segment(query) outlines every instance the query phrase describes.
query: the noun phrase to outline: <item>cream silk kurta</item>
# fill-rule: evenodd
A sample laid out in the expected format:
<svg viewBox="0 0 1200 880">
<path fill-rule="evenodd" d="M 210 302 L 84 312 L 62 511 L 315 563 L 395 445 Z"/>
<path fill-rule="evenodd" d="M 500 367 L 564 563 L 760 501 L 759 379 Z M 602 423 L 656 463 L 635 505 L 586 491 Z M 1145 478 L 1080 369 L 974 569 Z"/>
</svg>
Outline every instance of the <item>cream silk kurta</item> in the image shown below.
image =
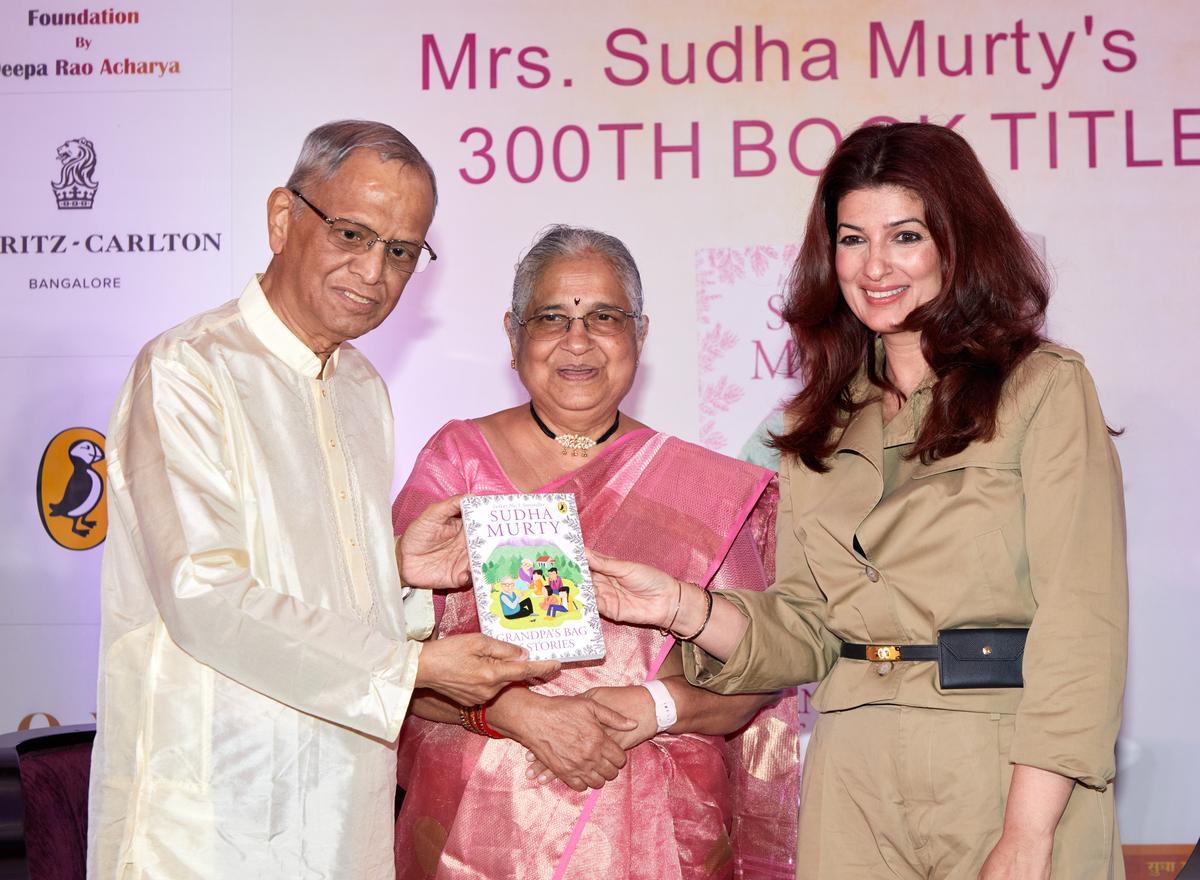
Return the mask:
<svg viewBox="0 0 1200 880">
<path fill-rule="evenodd" d="M 392 417 L 386 388 L 360 352 L 345 344 L 323 365 L 275 315 L 255 279 L 238 300 L 201 315 L 153 340 L 140 353 L 117 401 L 108 435 L 109 533 L 102 570 L 102 617 L 97 739 L 92 762 L 88 878 L 221 878 L 392 878 L 395 742 L 411 696 L 421 644 L 407 640 L 389 514 L 392 467 Z"/>
</svg>

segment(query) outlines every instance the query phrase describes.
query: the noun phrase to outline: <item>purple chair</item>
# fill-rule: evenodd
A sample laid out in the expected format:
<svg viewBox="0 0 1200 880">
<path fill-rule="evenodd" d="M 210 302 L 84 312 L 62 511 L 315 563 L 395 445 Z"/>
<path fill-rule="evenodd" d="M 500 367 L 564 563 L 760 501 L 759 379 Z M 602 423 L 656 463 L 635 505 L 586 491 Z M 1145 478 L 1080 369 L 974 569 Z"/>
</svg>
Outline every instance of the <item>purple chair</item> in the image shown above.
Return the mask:
<svg viewBox="0 0 1200 880">
<path fill-rule="evenodd" d="M 83 880 L 85 875 L 88 793 L 91 752 L 96 726 L 88 725 L 35 729 L 0 736 L 0 880 Z"/>
</svg>

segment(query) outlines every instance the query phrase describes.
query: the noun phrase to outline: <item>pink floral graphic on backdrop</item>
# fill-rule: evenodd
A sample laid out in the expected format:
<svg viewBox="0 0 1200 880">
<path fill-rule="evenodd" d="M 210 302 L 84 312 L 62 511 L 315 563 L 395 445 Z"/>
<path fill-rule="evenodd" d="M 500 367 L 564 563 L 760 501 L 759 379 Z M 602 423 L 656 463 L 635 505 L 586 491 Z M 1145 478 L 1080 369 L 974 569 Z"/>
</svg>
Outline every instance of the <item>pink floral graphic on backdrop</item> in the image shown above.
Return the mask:
<svg viewBox="0 0 1200 880">
<path fill-rule="evenodd" d="M 780 401 L 796 391 L 790 375 L 790 342 L 777 312 L 782 306 L 782 292 L 798 247 L 761 245 L 701 249 L 696 252 L 696 288 L 698 325 L 699 441 L 713 449 L 735 455 L 764 418 L 777 411 Z"/>
</svg>

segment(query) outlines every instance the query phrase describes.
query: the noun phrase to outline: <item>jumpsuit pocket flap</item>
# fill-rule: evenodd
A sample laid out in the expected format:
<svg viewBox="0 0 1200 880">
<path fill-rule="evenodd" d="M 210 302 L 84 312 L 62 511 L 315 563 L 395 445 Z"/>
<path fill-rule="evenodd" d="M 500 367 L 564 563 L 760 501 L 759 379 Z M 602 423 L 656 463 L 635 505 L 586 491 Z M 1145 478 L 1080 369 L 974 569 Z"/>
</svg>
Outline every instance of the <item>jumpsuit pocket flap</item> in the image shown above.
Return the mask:
<svg viewBox="0 0 1200 880">
<path fill-rule="evenodd" d="M 1028 630 L 1024 628 L 946 629 L 938 634 L 938 660 L 940 685 L 944 689 L 1018 687 L 1023 686 L 1022 659 Z"/>
<path fill-rule="evenodd" d="M 927 465 L 919 464 L 912 473 L 912 479 L 922 479 L 953 471 L 971 468 L 979 468 L 995 470 L 1017 470 L 1020 466 L 1019 461 L 1004 458 L 1000 456 L 992 457 L 980 456 L 974 449 L 967 452 L 936 461 Z"/>
</svg>

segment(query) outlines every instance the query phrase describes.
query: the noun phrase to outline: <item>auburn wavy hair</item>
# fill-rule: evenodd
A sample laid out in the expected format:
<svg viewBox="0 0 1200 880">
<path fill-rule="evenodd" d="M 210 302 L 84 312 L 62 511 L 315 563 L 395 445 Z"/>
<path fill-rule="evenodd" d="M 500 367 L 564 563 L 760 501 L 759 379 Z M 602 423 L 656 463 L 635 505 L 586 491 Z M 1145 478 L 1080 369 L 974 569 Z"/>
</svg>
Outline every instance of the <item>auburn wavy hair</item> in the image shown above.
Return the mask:
<svg viewBox="0 0 1200 880">
<path fill-rule="evenodd" d="M 841 293 L 835 269 L 836 223 L 840 199 L 854 190 L 899 186 L 914 193 L 923 202 L 926 224 L 940 256 L 942 289 L 938 296 L 910 312 L 901 329 L 919 331 L 924 357 L 936 376 L 931 403 L 912 453 L 926 463 L 958 453 L 973 441 L 993 438 L 1003 385 L 1018 363 L 1041 343 L 1050 284 L 1048 272 L 1008 212 L 967 140 L 944 126 L 919 122 L 862 127 L 843 140 L 821 175 L 799 253 L 788 278 L 783 318 L 791 327 L 794 367 L 806 384 L 788 406 L 790 431 L 773 437 L 773 445 L 819 473 L 829 470 L 827 461 L 851 415 L 867 402 L 851 398 L 851 384 L 864 366 L 868 380 L 878 388 L 901 393 L 884 375 L 875 355 L 874 335 L 851 311 Z"/>
</svg>

